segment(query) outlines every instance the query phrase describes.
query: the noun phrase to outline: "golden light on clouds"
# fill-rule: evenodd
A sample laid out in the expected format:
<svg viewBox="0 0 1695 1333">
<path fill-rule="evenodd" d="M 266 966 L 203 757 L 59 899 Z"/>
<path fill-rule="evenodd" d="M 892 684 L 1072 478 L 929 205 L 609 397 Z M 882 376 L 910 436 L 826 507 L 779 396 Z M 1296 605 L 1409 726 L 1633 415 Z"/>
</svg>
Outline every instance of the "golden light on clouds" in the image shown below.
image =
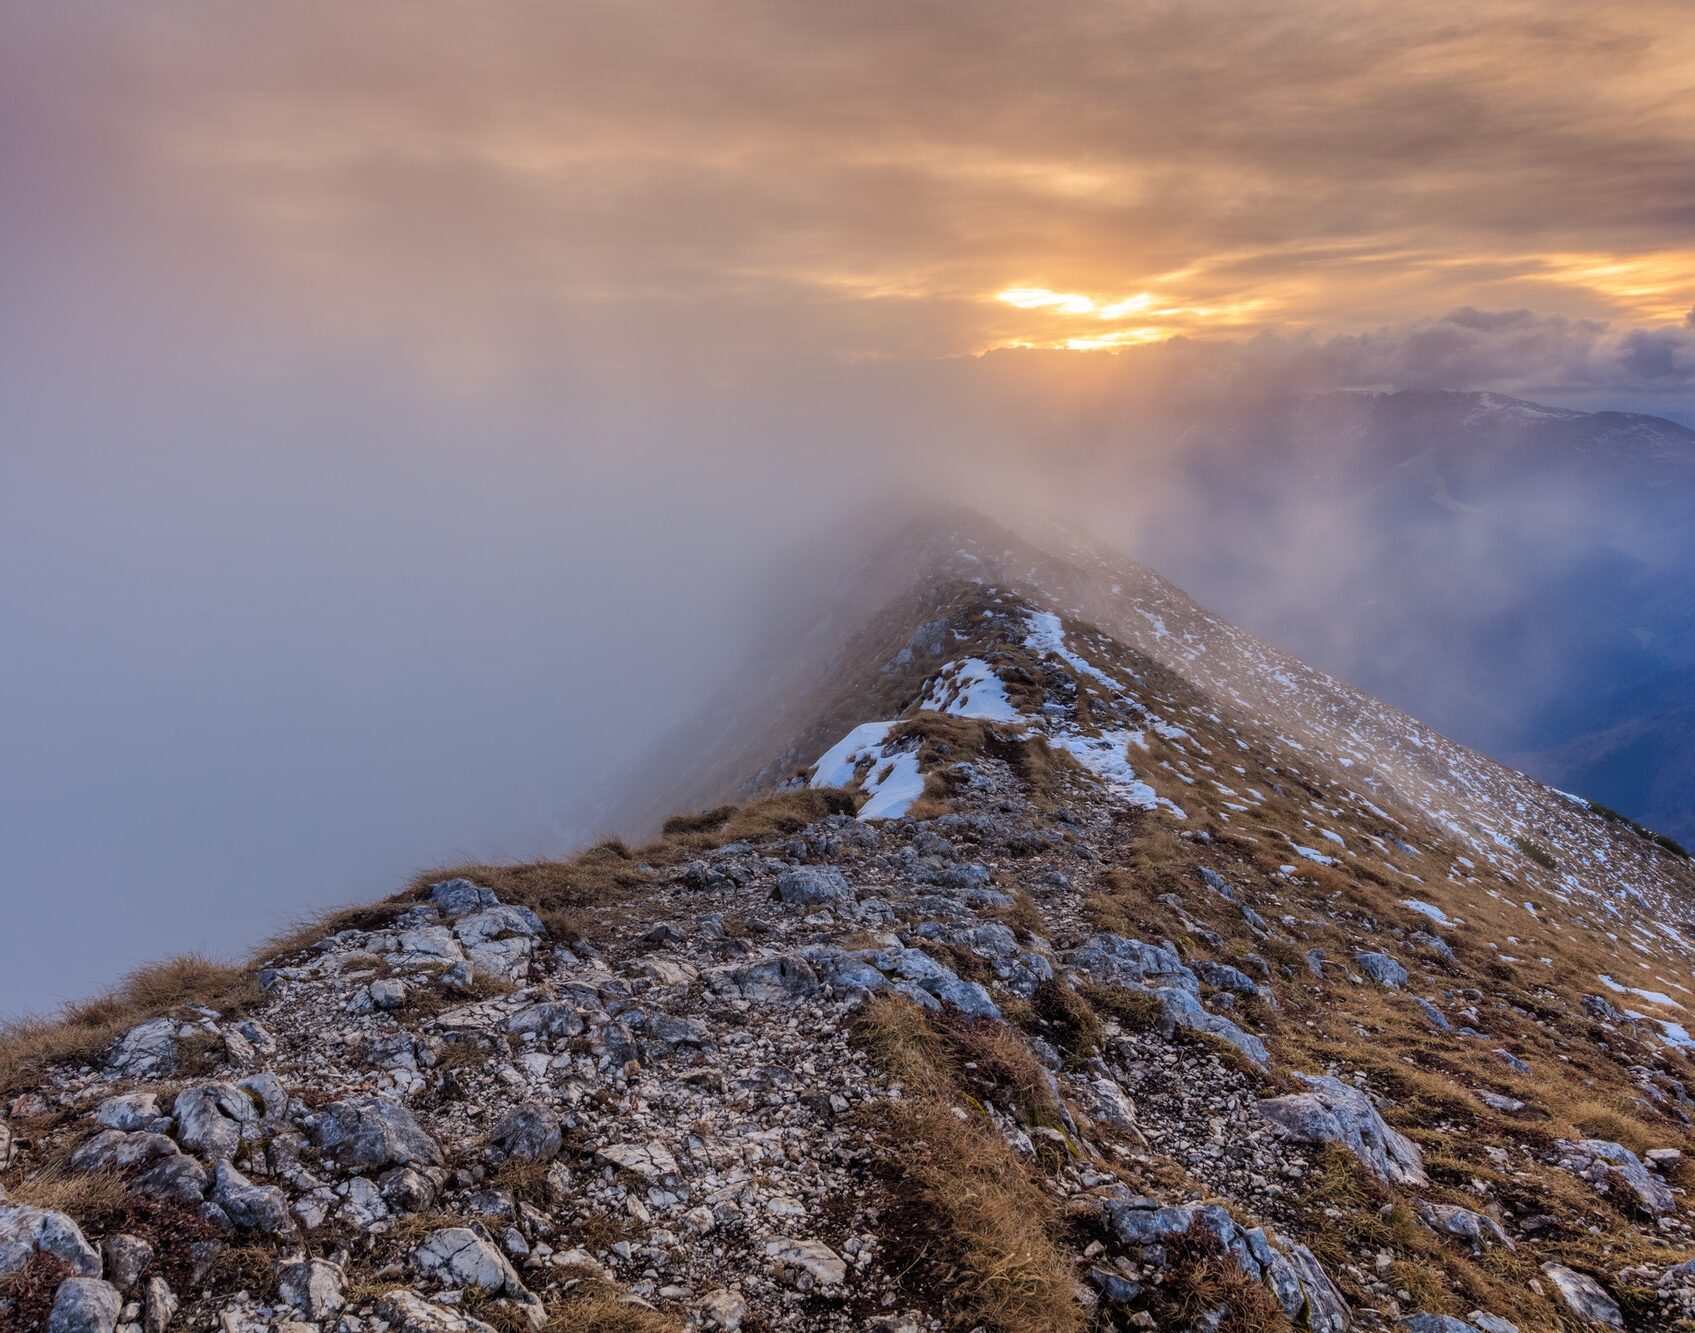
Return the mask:
<svg viewBox="0 0 1695 1333">
<path fill-rule="evenodd" d="M 994 301 L 1042 317 L 1039 325 L 1009 334 L 998 346 L 1076 350 L 1110 350 L 1156 342 L 1173 336 L 1238 331 L 1265 308 L 1261 299 L 1200 304 L 1174 303 L 1147 290 L 1119 298 L 1095 297 L 1076 292 L 1058 292 L 1039 287 L 1015 286 L 995 292 Z M 1102 323 L 1119 327 L 1101 328 Z"/>
<path fill-rule="evenodd" d="M 528 366 L 540 349 L 600 347 L 614 336 L 687 355 L 943 358 L 1008 346 L 1108 350 L 1173 339 L 1243 341 L 1263 332 L 1349 336 L 1475 307 L 1641 327 L 1681 326 L 1694 300 L 1695 31 L 1684 0 L 1408 0 L 1394 7 L 1293 0 L 1143 6 L 1093 0 L 1047 9 L 942 0 L 923 6 L 560 3 L 474 7 L 450 0 L 301 1 L 291 6 L 125 6 L 94 24 L 66 5 L 0 10 L 0 94 L 23 187 L 8 194 L 45 253 L 76 232 L 48 213 L 39 174 L 112 236 L 100 247 L 194 290 L 231 291 L 269 318 L 309 322 L 316 335 L 405 348 L 425 365 Z M 194 281 L 209 254 L 227 263 L 228 281 Z"/>
<path fill-rule="evenodd" d="M 1649 323 L 1669 323 L 1683 319 L 1695 305 L 1695 251 L 1685 250 L 1637 256 L 1594 254 L 1554 254 L 1541 257 L 1532 275 L 1535 279 L 1587 291 L 1634 319 Z"/>
</svg>

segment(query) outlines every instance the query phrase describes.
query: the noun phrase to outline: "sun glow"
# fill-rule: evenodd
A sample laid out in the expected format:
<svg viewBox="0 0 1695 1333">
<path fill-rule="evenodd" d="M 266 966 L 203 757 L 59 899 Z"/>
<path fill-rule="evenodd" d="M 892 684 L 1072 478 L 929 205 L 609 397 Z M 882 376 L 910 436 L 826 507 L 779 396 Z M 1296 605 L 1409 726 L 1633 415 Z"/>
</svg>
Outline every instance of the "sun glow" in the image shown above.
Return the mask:
<svg viewBox="0 0 1695 1333">
<path fill-rule="evenodd" d="M 1093 298 L 1077 293 L 1060 293 L 1041 288 L 1018 287 L 1005 289 L 997 293 L 995 299 L 1020 309 L 1035 310 L 1051 310 L 1059 314 L 1086 315 L 1105 320 L 1116 319 L 1143 312 L 1155 305 L 1155 297 L 1145 291 L 1103 306 Z"/>
<path fill-rule="evenodd" d="M 1209 330 L 1238 329 L 1266 304 L 1262 301 L 1188 303 L 1172 300 L 1147 290 L 1113 300 L 1033 286 L 1013 286 L 993 293 L 994 301 L 1041 317 L 1042 328 L 1022 332 L 995 345 L 1016 347 L 1076 350 L 1108 350 L 1160 341 L 1175 336 Z M 1120 324 L 1124 326 L 1101 329 L 1100 324 Z"/>
</svg>

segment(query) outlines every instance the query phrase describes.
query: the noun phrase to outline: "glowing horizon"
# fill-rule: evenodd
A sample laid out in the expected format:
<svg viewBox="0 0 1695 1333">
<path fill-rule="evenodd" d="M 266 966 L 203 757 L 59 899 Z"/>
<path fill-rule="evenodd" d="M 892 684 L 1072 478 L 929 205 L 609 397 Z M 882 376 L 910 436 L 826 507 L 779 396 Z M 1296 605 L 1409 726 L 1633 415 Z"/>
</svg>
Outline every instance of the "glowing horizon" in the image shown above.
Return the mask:
<svg viewBox="0 0 1695 1333">
<path fill-rule="evenodd" d="M 209 275 L 175 286 L 334 341 L 393 347 L 450 393 L 495 390 L 530 359 L 541 329 L 584 348 L 612 338 L 686 353 L 732 325 L 744 356 L 945 357 L 1011 346 L 1108 350 L 1183 338 L 1237 341 L 1265 333 L 1359 336 L 1469 307 L 1611 324 L 1614 331 L 1677 328 L 1695 304 L 1695 116 L 1695 34 L 1675 0 L 1635 0 L 1597 12 L 1542 0 L 1433 0 L 1338 17 L 1330 0 L 1304 0 L 1263 15 L 1200 4 L 1178 25 L 1155 12 L 1091 3 L 1047 14 L 945 3 L 925 12 L 787 7 L 775 15 L 687 2 L 665 15 L 590 3 L 502 12 L 432 0 L 347 8 L 309 0 L 298 6 L 222 10 L 213 22 L 185 5 L 130 7 L 91 23 L 71 5 L 0 15 L 9 153 L 31 189 L 15 192 L 8 222 L 21 271 L 51 271 L 78 218 L 86 252 L 145 274 Z"/>
</svg>

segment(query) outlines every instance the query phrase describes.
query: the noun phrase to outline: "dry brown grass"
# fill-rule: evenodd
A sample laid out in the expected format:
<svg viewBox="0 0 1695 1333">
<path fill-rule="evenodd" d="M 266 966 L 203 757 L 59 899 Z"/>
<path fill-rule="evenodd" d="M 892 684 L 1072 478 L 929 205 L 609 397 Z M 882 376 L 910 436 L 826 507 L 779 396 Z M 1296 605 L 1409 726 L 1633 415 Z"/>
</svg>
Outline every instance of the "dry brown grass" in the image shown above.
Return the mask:
<svg viewBox="0 0 1695 1333">
<path fill-rule="evenodd" d="M 1002 1024 L 932 1017 L 902 998 L 876 997 L 861 1016 L 856 1035 L 880 1066 L 903 1085 L 903 1097 L 874 1104 L 865 1113 L 883 1148 L 883 1183 L 890 1202 L 884 1219 L 885 1261 L 916 1299 L 929 1303 L 942 1296 L 949 1326 L 1021 1333 L 1071 1333 L 1084 1327 L 1084 1315 L 1074 1300 L 1072 1264 L 1056 1238 L 1059 1225 L 1051 1202 L 1030 1169 L 1018 1161 L 995 1128 L 968 1107 L 981 1095 L 997 1095 L 1031 1116 L 1053 1116 L 1041 1069 L 1022 1040 Z"/>
<path fill-rule="evenodd" d="M 679 1320 L 649 1308 L 632 1303 L 614 1287 L 602 1282 L 590 1280 L 583 1283 L 564 1301 L 550 1307 L 547 1333 L 679 1333 L 683 1326 Z"/>
<path fill-rule="evenodd" d="M 184 1290 L 193 1265 L 192 1244 L 218 1234 L 215 1228 L 186 1203 L 151 1199 L 130 1192 L 120 1177 L 107 1174 L 75 1174 L 56 1164 L 30 1178 L 8 1183 L 7 1189 L 13 1200 L 69 1213 L 91 1241 L 120 1232 L 136 1236 L 153 1245 L 155 1270 L 178 1291 Z"/>
<path fill-rule="evenodd" d="M 951 1009 L 932 1014 L 897 996 L 877 996 L 864 1008 L 857 1022 L 856 1035 L 881 1066 L 911 1092 L 951 1099 L 965 1098 L 999 1107 L 1027 1125 L 1053 1126 L 1061 1123 L 1044 1068 L 1016 1029 L 996 1020 L 968 1017 Z"/>
<path fill-rule="evenodd" d="M 641 909 L 641 888 L 655 877 L 732 842 L 755 841 L 794 833 L 831 814 L 853 813 L 857 799 L 852 793 L 822 788 L 781 792 L 740 806 L 727 806 L 670 821 L 667 832 L 656 841 L 633 849 L 619 839 L 607 839 L 567 859 L 503 865 L 467 864 L 433 870 L 417 877 L 404 896 L 410 900 L 425 896 L 430 885 L 450 878 L 464 878 L 492 890 L 505 902 L 526 906 L 537 912 L 550 931 L 565 940 L 594 939 L 606 925 L 620 922 Z"/>
<path fill-rule="evenodd" d="M 26 1019 L 0 1028 L 0 1095 L 12 1095 L 36 1085 L 49 1067 L 58 1064 L 94 1064 L 117 1037 L 129 1028 L 188 1003 L 204 1004 L 230 1015 L 254 1004 L 262 997 L 252 972 L 197 955 L 183 955 L 139 969 L 114 988 L 91 999 L 67 1006 L 58 1016 L 42 1019 Z"/>
<path fill-rule="evenodd" d="M 1167 1259 L 1159 1284 L 1151 1289 L 1148 1310 L 1160 1328 L 1195 1328 L 1211 1312 L 1218 1311 L 1217 1322 L 1204 1325 L 1220 1333 L 1281 1333 L 1294 1328 L 1274 1296 L 1262 1283 L 1244 1274 L 1239 1264 L 1199 1222 L 1188 1231 L 1164 1242 Z"/>
<path fill-rule="evenodd" d="M 70 1265 L 44 1250 L 34 1250 L 22 1269 L 0 1280 L 0 1308 L 5 1308 L 4 1321 L 0 1326 L 7 1333 L 38 1333 L 46 1328 L 58 1287 L 63 1280 L 73 1274 Z"/>
<path fill-rule="evenodd" d="M 922 1096 L 878 1104 L 872 1114 L 888 1153 L 885 1187 L 890 1197 L 883 1224 L 884 1256 L 913 1297 L 927 1304 L 941 1297 L 949 1327 L 986 1329 L 996 1333 L 1077 1333 L 1086 1323 L 1073 1295 L 1073 1268 L 1067 1252 L 1053 1239 L 1058 1225 L 1050 1201 L 992 1128 L 962 1118 L 940 1097 Z"/>
<path fill-rule="evenodd" d="M 1068 986 L 1053 978 L 1038 984 L 1031 997 L 1032 1016 L 1039 1030 L 1048 1040 L 1075 1060 L 1085 1059 L 1098 1051 L 1101 1043 L 1102 1029 L 1099 1017 L 1092 1005 Z"/>
<path fill-rule="evenodd" d="M 124 1207 L 131 1196 L 121 1177 L 107 1172 L 72 1172 L 61 1161 L 7 1188 L 11 1201 L 68 1214 L 74 1218 L 110 1215 Z"/>
</svg>

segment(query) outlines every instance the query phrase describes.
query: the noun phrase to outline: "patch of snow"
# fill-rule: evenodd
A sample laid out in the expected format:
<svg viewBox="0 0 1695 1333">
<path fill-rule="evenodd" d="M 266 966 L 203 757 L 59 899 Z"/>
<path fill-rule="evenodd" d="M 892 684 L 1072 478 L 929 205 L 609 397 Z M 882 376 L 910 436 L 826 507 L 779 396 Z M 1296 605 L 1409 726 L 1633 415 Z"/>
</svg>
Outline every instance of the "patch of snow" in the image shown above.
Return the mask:
<svg viewBox="0 0 1695 1333">
<path fill-rule="evenodd" d="M 1599 974 L 1598 979 L 1608 989 L 1616 993 L 1627 993 L 1635 995 L 1650 1002 L 1680 1009 L 1684 1007 L 1680 1002 L 1662 992 L 1654 991 L 1623 985 L 1607 974 Z"/>
<path fill-rule="evenodd" d="M 1024 721 L 1023 715 L 1016 710 L 1006 695 L 1003 683 L 987 662 L 977 657 L 947 665 L 919 707 L 970 718 L 1007 722 Z"/>
<path fill-rule="evenodd" d="M 811 787 L 845 787 L 851 784 L 862 759 L 881 757 L 881 748 L 893 727 L 894 722 L 873 722 L 859 725 L 818 760 L 809 783 Z"/>
<path fill-rule="evenodd" d="M 856 816 L 862 821 L 902 817 L 923 793 L 924 781 L 915 752 L 901 752 L 890 756 L 885 764 L 874 765 L 873 773 L 863 787 L 871 796 Z"/>
<path fill-rule="evenodd" d="M 1153 788 L 1137 777 L 1128 760 L 1126 750 L 1132 739 L 1132 733 L 1124 730 L 1108 730 L 1094 737 L 1079 735 L 1049 737 L 1049 744 L 1068 753 L 1083 767 L 1099 778 L 1109 789 L 1132 805 L 1146 809 L 1155 809 L 1161 802 Z"/>
<path fill-rule="evenodd" d="M 1452 927 L 1460 923 L 1448 918 L 1442 910 L 1433 904 L 1417 899 L 1402 899 L 1402 905 L 1415 912 L 1420 913 L 1439 925 L 1446 927 Z"/>
<path fill-rule="evenodd" d="M 1120 694 L 1128 692 L 1124 686 L 1066 647 L 1062 622 L 1056 614 L 1044 611 L 1031 611 L 1027 618 L 1029 633 L 1023 645 L 1039 652 L 1049 652 L 1058 657 L 1074 670 L 1089 676 L 1101 684 Z"/>
</svg>

